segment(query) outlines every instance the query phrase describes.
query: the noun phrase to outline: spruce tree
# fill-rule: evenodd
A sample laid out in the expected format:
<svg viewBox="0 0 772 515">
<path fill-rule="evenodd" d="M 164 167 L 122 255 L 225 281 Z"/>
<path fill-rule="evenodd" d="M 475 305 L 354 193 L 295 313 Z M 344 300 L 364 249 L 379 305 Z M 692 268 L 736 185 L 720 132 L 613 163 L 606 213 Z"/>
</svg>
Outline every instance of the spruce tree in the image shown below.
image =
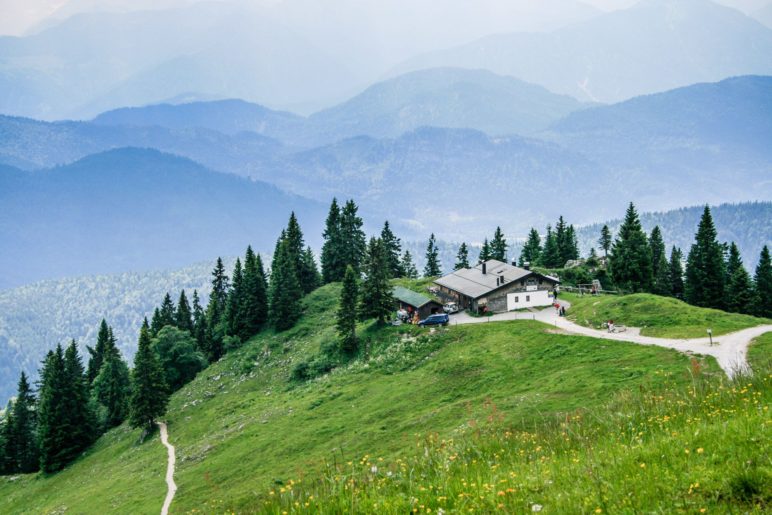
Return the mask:
<svg viewBox="0 0 772 515">
<path fill-rule="evenodd" d="M 578 240 L 574 226 L 572 224 L 567 227 L 566 231 L 565 242 L 565 252 L 564 257 L 566 261 L 571 260 L 578 260 L 580 256 L 578 242 Z"/>
<path fill-rule="evenodd" d="M 400 256 L 401 252 L 401 240 L 395 236 L 391 230 L 388 221 L 385 221 L 384 226 L 381 232 L 381 238 L 387 257 L 387 264 L 390 277 L 393 278 L 402 277 L 404 273 L 401 266 Z"/>
<path fill-rule="evenodd" d="M 6 407 L 6 414 L 4 418 L 0 420 L 0 476 L 16 473 L 15 454 L 12 431 L 13 427 L 12 412 L 13 406 L 10 401 Z"/>
<path fill-rule="evenodd" d="M 285 238 L 289 258 L 295 268 L 299 278 L 302 264 L 302 256 L 305 246 L 303 234 L 294 212 L 291 213 L 285 232 Z"/>
<path fill-rule="evenodd" d="M 395 302 L 392 295 L 392 288 L 389 281 L 389 276 L 387 268 L 387 257 L 381 240 L 377 238 L 371 238 L 367 250 L 365 266 L 365 277 L 362 284 L 362 289 L 360 313 L 363 318 L 375 318 L 379 324 L 384 324 L 393 311 Z"/>
<path fill-rule="evenodd" d="M 46 473 L 58 471 L 66 465 L 69 459 L 69 452 L 68 443 L 70 434 L 69 417 L 67 410 L 68 406 L 63 397 L 67 391 L 64 356 L 64 352 L 61 345 L 57 345 L 55 351 L 49 351 L 44 361 L 40 376 L 41 383 L 38 410 L 38 437 L 40 460 L 40 469 Z"/>
<path fill-rule="evenodd" d="M 466 268 L 469 268 L 468 248 L 465 242 L 462 242 L 457 253 L 456 262 L 454 266 L 454 270 L 458 270 Z"/>
<path fill-rule="evenodd" d="M 160 310 L 157 306 L 154 310 L 149 328 L 151 335 L 155 335 L 163 326 L 163 321 L 161 315 Z"/>
<path fill-rule="evenodd" d="M 479 264 L 480 263 L 487 261 L 491 259 L 491 250 L 489 242 L 487 238 L 485 238 L 483 243 L 481 249 L 478 260 Z"/>
<path fill-rule="evenodd" d="M 345 271 L 345 266 L 350 265 L 354 268 L 355 272 L 360 272 L 366 249 L 366 241 L 364 232 L 362 229 L 363 223 L 362 219 L 358 216 L 358 208 L 353 200 L 348 200 L 341 211 L 340 239 L 341 247 L 340 249 L 341 261 L 340 277 L 336 280 L 341 280 Z"/>
<path fill-rule="evenodd" d="M 714 225 L 709 207 L 706 205 L 695 236 L 695 242 L 692 246 L 687 259 L 685 287 L 685 299 L 691 304 L 699 306 L 720 309 L 724 309 L 726 305 L 725 292 L 725 267 L 723 249 L 717 240 L 717 233 Z"/>
<path fill-rule="evenodd" d="M 519 266 L 523 267 L 527 264 L 533 265 L 537 265 L 540 261 L 542 251 L 541 244 L 541 239 L 539 233 L 535 228 L 531 228 L 527 239 L 522 249 L 518 262 Z"/>
<path fill-rule="evenodd" d="M 309 293 L 316 289 L 321 284 L 321 279 L 313 252 L 309 245 L 303 252 L 301 256 L 301 262 L 298 277 L 304 293 Z"/>
<path fill-rule="evenodd" d="M 194 289 L 193 296 L 193 334 L 197 342 L 197 349 L 206 355 L 206 352 L 209 347 L 208 338 L 208 329 L 206 315 L 201 305 L 197 290 Z"/>
<path fill-rule="evenodd" d="M 174 325 L 181 330 L 193 333 L 193 323 L 190 305 L 188 302 L 184 289 L 181 290 L 175 314 L 175 321 Z"/>
<path fill-rule="evenodd" d="M 302 290 L 297 275 L 297 271 L 292 260 L 292 255 L 285 240 L 280 240 L 274 257 L 269 287 L 270 309 L 270 319 L 275 328 L 280 331 L 291 328 L 301 316 L 301 310 Z"/>
<path fill-rule="evenodd" d="M 87 369 L 87 379 L 90 385 L 91 384 L 99 372 L 102 364 L 105 349 L 108 343 L 110 336 L 110 329 L 104 318 L 102 319 L 98 333 L 96 345 L 93 349 L 87 345 L 87 351 L 89 352 L 90 356 Z"/>
<path fill-rule="evenodd" d="M 130 375 L 128 367 L 114 341 L 111 341 L 105 351 L 104 360 L 101 368 L 93 383 L 93 396 L 102 407 L 104 411 L 104 431 L 119 425 L 126 419 L 128 413 L 128 400 L 130 392 Z"/>
<path fill-rule="evenodd" d="M 754 275 L 755 291 L 753 312 L 758 316 L 770 318 L 772 315 L 772 263 L 768 246 L 765 245 L 762 249 Z"/>
<path fill-rule="evenodd" d="M 337 320 L 336 324 L 340 348 L 341 352 L 348 356 L 356 354 L 358 347 L 358 343 L 356 333 L 356 324 L 359 293 L 358 280 L 357 275 L 353 268 L 349 265 L 344 276 L 341 292 L 337 314 Z"/>
<path fill-rule="evenodd" d="M 62 394 L 66 405 L 67 423 L 69 429 L 67 440 L 66 461 L 68 462 L 74 459 L 94 441 L 96 434 L 96 426 L 95 413 L 93 412 L 83 364 L 79 354 L 76 341 L 72 340 L 64 354 L 65 390 Z"/>
<path fill-rule="evenodd" d="M 13 454 L 10 456 L 15 466 L 15 470 L 24 473 L 31 473 L 37 471 L 39 467 L 39 460 L 37 443 L 35 401 L 30 385 L 23 371 L 18 384 L 17 396 L 13 404 L 13 408 L 10 418 L 10 430 Z"/>
<path fill-rule="evenodd" d="M 244 341 L 258 332 L 268 318 L 267 287 L 262 261 L 259 255 L 255 255 L 249 246 L 245 257 L 244 276 L 244 295 L 242 300 L 243 334 L 236 334 Z"/>
<path fill-rule="evenodd" d="M 147 326 L 143 325 L 140 331 L 138 346 L 134 361 L 134 366 L 131 376 L 131 392 L 129 402 L 129 418 L 131 426 L 137 428 L 142 428 L 149 431 L 152 427 L 155 420 L 165 414 L 168 401 L 168 387 L 165 381 L 164 372 L 157 356 L 151 347 L 151 337 Z"/>
<path fill-rule="evenodd" d="M 567 226 L 562 215 L 560 216 L 555 227 L 555 238 L 557 250 L 557 254 L 559 258 L 556 268 L 563 268 L 567 260 L 568 261 L 567 257 L 570 253 L 567 230 Z"/>
<path fill-rule="evenodd" d="M 227 322 L 227 333 L 233 335 L 243 334 L 243 318 L 240 313 L 243 303 L 243 273 L 240 259 L 237 257 L 232 275 L 231 288 L 227 300 L 225 317 Z"/>
<path fill-rule="evenodd" d="M 494 234 L 493 238 L 490 243 L 490 258 L 499 261 L 506 262 L 507 256 L 507 244 L 506 239 L 500 227 L 497 227 Z"/>
<path fill-rule="evenodd" d="M 660 295 L 671 295 L 672 289 L 670 270 L 666 254 L 666 249 L 659 226 L 655 226 L 652 231 L 649 240 L 652 258 L 652 274 L 653 278 L 652 289 L 652 293 Z"/>
<path fill-rule="evenodd" d="M 167 292 L 163 300 L 159 311 L 160 319 L 160 326 L 159 330 L 165 326 L 169 325 L 174 327 L 175 323 L 175 317 L 176 309 L 169 293 Z"/>
<path fill-rule="evenodd" d="M 441 270 L 438 257 L 438 251 L 434 234 L 432 232 L 427 246 L 426 255 L 426 263 L 424 269 L 424 276 L 427 277 L 441 276 Z"/>
<path fill-rule="evenodd" d="M 671 288 L 671 295 L 676 298 L 683 299 L 684 295 L 684 277 L 682 261 L 683 257 L 682 251 L 677 246 L 672 246 L 669 264 L 669 272 Z"/>
<path fill-rule="evenodd" d="M 727 264 L 726 265 L 727 272 L 726 307 L 727 311 L 739 313 L 751 313 L 754 305 L 754 286 L 750 275 L 745 268 L 738 248 L 733 241 L 729 248 Z"/>
<path fill-rule="evenodd" d="M 613 240 L 611 232 L 608 226 L 605 224 L 601 230 L 601 233 L 599 238 L 598 243 L 601 249 L 603 249 L 605 257 L 608 257 L 608 253 L 611 248 Z"/>
<path fill-rule="evenodd" d="M 226 275 L 222 259 L 218 257 L 216 265 L 212 273 L 212 290 L 206 312 L 206 323 L 207 333 L 205 339 L 206 344 L 205 355 L 210 362 L 214 362 L 220 359 L 223 353 L 223 339 L 228 328 L 226 316 L 228 295 L 230 287 L 228 275 Z M 151 336 L 157 336 L 157 332 Z"/>
<path fill-rule="evenodd" d="M 407 250 L 404 251 L 401 261 L 401 267 L 404 272 L 404 276 L 411 279 L 418 279 L 418 271 L 413 261 L 411 253 Z"/>
<path fill-rule="evenodd" d="M 621 226 L 616 239 L 612 247 L 612 251 L 609 261 L 610 270 L 614 283 L 623 290 L 633 292 L 641 292 L 650 291 L 653 279 L 651 251 L 647 237 L 643 230 L 636 209 L 631 201 L 628 207 L 624 221 Z"/>
<path fill-rule="evenodd" d="M 321 255 L 322 278 L 324 283 L 328 283 L 342 280 L 345 270 L 343 263 L 341 233 L 341 213 L 336 199 L 334 197 L 325 224 L 325 229 L 323 235 L 324 242 Z"/>
<path fill-rule="evenodd" d="M 557 242 L 556 235 L 548 224 L 544 242 L 544 246 L 541 254 L 540 265 L 547 268 L 558 268 L 562 266 L 561 262 L 561 258 Z"/>
</svg>

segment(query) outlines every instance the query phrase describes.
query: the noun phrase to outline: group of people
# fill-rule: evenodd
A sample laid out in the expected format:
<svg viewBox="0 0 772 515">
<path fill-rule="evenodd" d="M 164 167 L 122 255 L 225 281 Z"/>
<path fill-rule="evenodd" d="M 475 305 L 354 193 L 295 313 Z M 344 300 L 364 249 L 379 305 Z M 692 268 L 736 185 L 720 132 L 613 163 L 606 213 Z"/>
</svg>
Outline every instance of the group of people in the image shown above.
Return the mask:
<svg viewBox="0 0 772 515">
<path fill-rule="evenodd" d="M 420 319 L 418 312 L 410 307 L 409 306 L 407 310 L 403 309 L 399 309 L 397 313 L 398 320 L 399 320 L 403 323 L 416 325 L 419 323 Z"/>
</svg>

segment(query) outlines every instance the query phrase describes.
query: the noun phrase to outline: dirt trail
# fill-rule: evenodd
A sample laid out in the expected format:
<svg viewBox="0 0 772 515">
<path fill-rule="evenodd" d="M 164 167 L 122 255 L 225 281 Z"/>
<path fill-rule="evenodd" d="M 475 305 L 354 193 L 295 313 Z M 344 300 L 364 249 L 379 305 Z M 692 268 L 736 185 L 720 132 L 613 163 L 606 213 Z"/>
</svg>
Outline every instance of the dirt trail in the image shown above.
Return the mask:
<svg viewBox="0 0 772 515">
<path fill-rule="evenodd" d="M 168 432 L 167 425 L 163 422 L 158 422 L 157 424 L 160 429 L 160 435 L 163 445 L 167 448 L 168 454 L 168 462 L 166 476 L 166 481 L 168 489 L 166 497 L 161 511 L 161 515 L 167 515 L 171 504 L 177 489 L 176 483 L 174 481 L 174 474 L 176 459 L 174 446 L 170 445 L 168 439 Z"/>
</svg>

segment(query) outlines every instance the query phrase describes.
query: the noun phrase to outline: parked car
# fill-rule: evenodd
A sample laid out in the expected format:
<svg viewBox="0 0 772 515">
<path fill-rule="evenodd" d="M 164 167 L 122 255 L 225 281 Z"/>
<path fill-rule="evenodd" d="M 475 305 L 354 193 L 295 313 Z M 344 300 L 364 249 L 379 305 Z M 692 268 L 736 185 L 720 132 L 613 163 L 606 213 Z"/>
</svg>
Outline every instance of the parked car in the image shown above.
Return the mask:
<svg viewBox="0 0 772 515">
<path fill-rule="evenodd" d="M 448 314 L 453 314 L 459 312 L 459 310 L 458 305 L 454 302 L 447 302 L 443 307 L 444 312 Z"/>
<path fill-rule="evenodd" d="M 446 313 L 439 313 L 431 315 L 425 319 L 420 321 L 418 325 L 423 327 L 428 326 L 440 325 L 447 326 L 449 322 L 449 315 Z"/>
</svg>

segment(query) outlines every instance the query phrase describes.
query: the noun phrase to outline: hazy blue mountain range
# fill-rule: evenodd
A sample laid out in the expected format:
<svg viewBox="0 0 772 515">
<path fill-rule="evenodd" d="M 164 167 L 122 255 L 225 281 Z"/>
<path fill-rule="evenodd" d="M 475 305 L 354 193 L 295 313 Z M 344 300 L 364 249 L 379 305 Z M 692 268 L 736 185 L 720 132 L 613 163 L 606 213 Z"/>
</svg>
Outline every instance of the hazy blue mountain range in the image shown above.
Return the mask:
<svg viewBox="0 0 772 515">
<path fill-rule="evenodd" d="M 753 12 L 753 17 L 768 27 L 772 29 L 772 1 L 766 5 L 760 8 Z"/>
<path fill-rule="evenodd" d="M 772 30 L 738 11 L 703 0 L 643 0 L 630 8 L 612 12 L 547 33 L 530 33 L 514 32 L 489 36 L 461 46 L 416 57 L 395 68 L 395 73 L 438 66 L 455 66 L 471 68 L 483 68 L 544 86 L 554 92 L 569 94 L 581 99 L 604 102 L 613 102 L 648 93 L 670 89 L 698 82 L 713 81 L 736 75 L 772 73 Z"/>
<path fill-rule="evenodd" d="M 236 255 L 252 243 L 257 251 L 272 250 L 274 242 L 292 210 L 296 211 L 302 226 L 309 233 L 309 243 L 317 244 L 327 207 L 304 198 L 282 192 L 271 185 L 209 170 L 194 162 L 153 150 L 128 148 L 93 155 L 69 165 L 32 172 L 27 172 L 6 167 L 0 170 L 0 238 L 3 250 L 0 254 L 0 287 L 8 287 L 46 278 L 180 266 L 193 261 L 212 258 L 214 254 Z"/>
</svg>

